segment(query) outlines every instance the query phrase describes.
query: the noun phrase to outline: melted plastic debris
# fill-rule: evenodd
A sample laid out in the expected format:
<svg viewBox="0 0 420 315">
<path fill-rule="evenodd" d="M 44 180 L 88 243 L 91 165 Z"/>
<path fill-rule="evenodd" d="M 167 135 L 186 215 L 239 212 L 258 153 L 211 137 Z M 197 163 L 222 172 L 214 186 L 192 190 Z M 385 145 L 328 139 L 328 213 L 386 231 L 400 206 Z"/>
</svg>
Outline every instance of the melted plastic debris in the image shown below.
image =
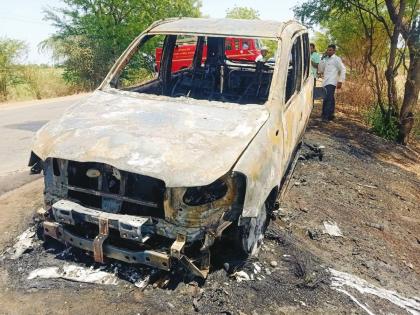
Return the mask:
<svg viewBox="0 0 420 315">
<path fill-rule="evenodd" d="M 324 233 L 328 234 L 331 236 L 342 237 L 343 235 L 341 231 L 336 222 L 330 221 L 325 221 L 323 222 L 324 228 Z"/>
<path fill-rule="evenodd" d="M 343 272 L 335 270 L 330 268 L 329 271 L 332 275 L 331 280 L 331 287 L 336 290 L 345 294 L 349 297 L 369 314 L 374 314 L 374 312 L 370 311 L 367 306 L 356 299 L 357 298 L 345 289 L 350 288 L 357 290 L 360 294 L 370 294 L 386 300 L 404 309 L 408 312 L 415 315 L 420 315 L 420 300 L 418 297 L 412 298 L 407 298 L 400 295 L 397 292 L 378 287 L 371 284 L 365 280 L 353 275 Z"/>
<path fill-rule="evenodd" d="M 255 273 L 253 274 L 257 274 L 261 272 L 261 266 L 257 263 L 253 263 L 254 268 L 253 272 Z"/>
<path fill-rule="evenodd" d="M 118 278 L 114 274 L 103 271 L 99 269 L 89 268 L 69 264 L 62 267 L 50 267 L 37 269 L 32 271 L 27 278 L 29 280 L 37 278 L 45 279 L 60 278 L 73 281 L 79 282 L 99 284 L 114 285 L 118 285 Z"/>
<path fill-rule="evenodd" d="M 29 249 L 33 248 L 34 237 L 36 233 L 35 232 L 35 226 L 32 226 L 26 230 L 20 235 L 17 237 L 17 241 L 7 252 L 11 254 L 9 258 L 13 260 L 17 259 L 24 253 Z"/>
<path fill-rule="evenodd" d="M 150 275 L 149 275 L 144 278 L 145 279 L 140 279 L 134 283 L 135 286 L 142 290 L 143 290 L 149 285 L 150 279 Z"/>
<path fill-rule="evenodd" d="M 250 276 L 244 271 L 238 271 L 234 273 L 231 276 L 236 279 L 237 282 L 247 281 L 251 280 Z"/>
</svg>

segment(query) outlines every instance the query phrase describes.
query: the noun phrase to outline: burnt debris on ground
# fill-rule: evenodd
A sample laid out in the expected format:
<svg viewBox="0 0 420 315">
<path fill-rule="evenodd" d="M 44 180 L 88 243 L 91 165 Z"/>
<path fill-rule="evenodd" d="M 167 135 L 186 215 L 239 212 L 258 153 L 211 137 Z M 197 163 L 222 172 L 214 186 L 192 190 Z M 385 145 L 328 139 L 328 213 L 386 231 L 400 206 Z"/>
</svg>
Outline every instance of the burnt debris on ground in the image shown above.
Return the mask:
<svg viewBox="0 0 420 315">
<path fill-rule="evenodd" d="M 77 279 L 58 277 L 46 278 L 28 277 L 33 271 L 57 267 L 60 271 L 67 270 L 69 265 L 108 273 L 116 276 L 119 280 L 118 286 L 142 291 L 154 301 L 167 301 L 166 307 L 181 307 L 186 312 L 190 311 L 204 313 L 234 313 L 240 310 L 247 312 L 252 309 L 266 308 L 268 299 L 272 310 L 283 305 L 294 305 L 298 308 L 310 308 L 331 295 L 326 267 L 322 265 L 319 259 L 299 247 L 290 233 L 280 230 L 274 224 L 267 231 L 265 241 L 260 252 L 259 258 L 239 259 L 233 248 L 223 249 L 223 244 L 216 244 L 213 256 L 219 258 L 212 265 L 212 269 L 206 281 L 189 277 L 185 270 L 175 270 L 169 273 L 141 266 L 135 266 L 118 262 L 103 264 L 95 263 L 91 256 L 75 248 L 67 247 L 51 238 L 44 242 L 35 239 L 31 249 L 12 262 L 10 256 L 5 256 L 1 263 L 1 268 L 5 268 L 10 278 L 10 288 L 30 292 L 60 288 L 88 289 L 90 285 L 78 283 Z M 240 274 L 245 275 L 246 279 L 240 279 Z"/>
</svg>

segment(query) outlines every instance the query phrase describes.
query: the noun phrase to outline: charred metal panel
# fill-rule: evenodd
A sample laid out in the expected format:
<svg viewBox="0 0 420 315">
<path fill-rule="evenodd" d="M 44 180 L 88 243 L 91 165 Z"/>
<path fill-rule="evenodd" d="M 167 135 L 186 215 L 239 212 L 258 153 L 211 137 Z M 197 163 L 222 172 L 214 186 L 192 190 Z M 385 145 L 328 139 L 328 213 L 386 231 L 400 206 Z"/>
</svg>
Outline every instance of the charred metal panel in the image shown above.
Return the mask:
<svg viewBox="0 0 420 315">
<path fill-rule="evenodd" d="M 279 88 L 272 88 L 271 97 L 266 105 L 270 113 L 270 118 L 240 158 L 234 168 L 235 171 L 239 171 L 247 176 L 247 186 L 242 217 L 256 217 L 273 188 L 279 186 L 290 162 L 294 151 L 306 127 L 313 104 L 312 94 L 313 88 L 313 79 L 310 75 L 303 84 L 302 90 L 285 104 L 285 92 L 288 67 L 288 62 L 277 62 L 281 60 L 289 60 L 289 55 L 293 42 L 293 36 L 297 36 L 303 31 L 297 24 L 286 24 L 278 49 L 276 68 L 271 85 Z"/>
<path fill-rule="evenodd" d="M 169 271 L 171 266 L 170 263 L 170 256 L 162 252 L 151 250 L 132 250 L 123 248 L 108 244 L 103 244 L 102 251 L 104 256 L 129 263 L 133 263 L 137 264 L 139 263 L 151 266 L 157 268 Z M 80 236 L 69 231 L 60 224 L 52 222 L 44 222 L 44 234 L 65 243 L 82 249 L 88 251 L 94 252 L 94 241 Z"/>
<path fill-rule="evenodd" d="M 94 161 L 110 165 L 120 170 L 160 179 L 169 187 L 187 187 L 208 185 L 227 173 L 245 148 L 267 119 L 269 115 L 264 106 L 254 105 L 241 106 L 237 104 L 178 99 L 148 95 L 142 95 L 142 99 L 127 96 L 96 91 L 85 102 L 67 111 L 60 120 L 50 122 L 38 131 L 33 151 L 43 159 L 53 157 L 80 162 Z"/>
<path fill-rule="evenodd" d="M 62 160 L 58 160 L 53 158 L 49 158 L 44 161 L 44 180 L 45 190 L 44 188 L 45 204 L 47 209 L 51 207 L 54 202 L 63 198 L 67 197 L 68 193 L 67 186 L 67 171 L 66 173 L 67 166 L 67 162 Z M 63 171 L 57 172 L 57 168 Z M 54 164 L 56 169 L 54 172 Z"/>
<path fill-rule="evenodd" d="M 52 172 L 47 169 L 49 175 L 46 179 L 52 178 L 52 181 L 46 185 L 48 193 L 59 198 L 64 197 L 77 202 L 82 205 L 99 209 L 106 212 L 148 216 L 159 218 L 164 218 L 163 200 L 165 191 L 165 185 L 163 181 L 142 175 L 125 172 L 104 163 L 90 162 L 77 162 L 54 158 L 47 166 L 52 168 Z"/>
<path fill-rule="evenodd" d="M 275 39 L 279 38 L 283 23 L 275 21 L 251 20 L 229 19 L 189 18 L 167 19 L 162 23 L 151 29 L 148 33 L 151 34 L 178 34 L 187 33 L 203 35 L 238 37 L 248 37 L 252 38 L 259 37 Z"/>
<path fill-rule="evenodd" d="M 235 187 L 233 178 L 229 176 L 225 176 L 222 180 L 225 184 L 226 188 L 223 195 L 219 198 L 210 199 L 211 201 L 198 204 L 191 203 L 191 199 L 189 202 L 185 200 L 188 189 L 186 188 L 169 189 L 166 194 L 165 205 L 165 216 L 167 221 L 178 226 L 184 227 L 202 227 L 208 229 L 214 228 L 219 225 L 224 213 L 230 210 L 234 202 L 237 192 Z M 196 196 L 204 193 L 202 192 L 195 192 L 195 198 L 200 198 Z"/>
</svg>

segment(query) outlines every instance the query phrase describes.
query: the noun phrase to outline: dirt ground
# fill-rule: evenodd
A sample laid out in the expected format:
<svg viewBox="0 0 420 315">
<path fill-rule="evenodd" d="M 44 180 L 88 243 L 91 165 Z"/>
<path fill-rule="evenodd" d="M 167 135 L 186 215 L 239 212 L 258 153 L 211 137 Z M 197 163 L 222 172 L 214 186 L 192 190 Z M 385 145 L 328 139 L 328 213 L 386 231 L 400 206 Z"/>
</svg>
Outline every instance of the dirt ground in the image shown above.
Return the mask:
<svg viewBox="0 0 420 315">
<path fill-rule="evenodd" d="M 176 274 L 157 273 L 150 285 L 143 291 L 133 285 L 133 274 L 140 278 L 153 272 L 146 268 L 135 268 L 115 263 L 102 267 L 106 270 L 114 271 L 120 279 L 119 285 L 103 285 L 83 283 L 59 279 L 27 279 L 29 272 L 40 267 L 61 266 L 66 263 L 97 267 L 88 256 L 74 250 L 67 250 L 59 243 L 35 240 L 32 249 L 13 261 L 4 252 L 27 227 L 34 224 L 32 218 L 34 213 L 42 204 L 42 180 L 37 180 L 0 196 L 0 314 L 198 314 L 366 314 L 420 314 L 420 207 L 419 150 L 395 145 L 370 134 L 360 123 L 339 112 L 335 121 L 327 124 L 318 120 L 319 112 L 315 111 L 306 135 L 302 155 L 289 186 L 288 192 L 266 234 L 266 238 L 258 259 L 244 261 L 235 256 L 229 243 L 217 243 L 212 253 L 212 270 L 207 280 L 203 283 L 188 280 Z M 365 280 L 370 289 L 362 290 L 350 285 L 339 287 L 334 285 L 334 270 Z M 238 282 L 231 274 L 240 270 L 253 276 L 254 280 Z M 325 233 L 324 222 L 337 225 L 342 235 L 334 236 Z M 318 151 L 309 148 L 323 146 L 321 158 Z"/>
</svg>

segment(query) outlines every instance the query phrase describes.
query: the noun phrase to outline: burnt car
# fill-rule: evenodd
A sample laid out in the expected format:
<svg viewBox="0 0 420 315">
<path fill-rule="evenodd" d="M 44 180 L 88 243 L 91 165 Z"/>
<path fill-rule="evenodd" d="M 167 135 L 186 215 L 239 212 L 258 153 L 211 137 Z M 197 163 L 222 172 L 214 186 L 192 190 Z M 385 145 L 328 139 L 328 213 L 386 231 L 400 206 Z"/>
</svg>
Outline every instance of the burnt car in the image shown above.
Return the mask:
<svg viewBox="0 0 420 315">
<path fill-rule="evenodd" d="M 51 121 L 38 131 L 29 164 L 34 172 L 43 170 L 45 182 L 44 234 L 72 246 L 92 252 L 95 260 L 101 262 L 109 258 L 135 264 L 143 264 L 166 270 L 180 263 L 197 276 L 206 277 L 210 262 L 210 248 L 216 239 L 228 232 L 237 240 L 236 246 L 248 255 L 257 255 L 269 220 L 291 172 L 313 105 L 313 79 L 309 74 L 309 43 L 307 29 L 299 23 L 252 20 L 176 18 L 156 22 L 133 41 L 112 68 L 100 87 L 86 99 L 68 109 L 61 118 Z M 272 48 L 268 55 L 256 61 L 243 57 L 239 46 L 237 55 L 225 53 L 229 48 L 226 38 L 249 39 Z M 188 56 L 188 66 L 173 71 L 172 63 L 175 49 L 178 61 L 183 43 L 194 46 L 194 57 Z M 154 56 L 157 48 L 162 48 L 158 68 Z"/>
</svg>

